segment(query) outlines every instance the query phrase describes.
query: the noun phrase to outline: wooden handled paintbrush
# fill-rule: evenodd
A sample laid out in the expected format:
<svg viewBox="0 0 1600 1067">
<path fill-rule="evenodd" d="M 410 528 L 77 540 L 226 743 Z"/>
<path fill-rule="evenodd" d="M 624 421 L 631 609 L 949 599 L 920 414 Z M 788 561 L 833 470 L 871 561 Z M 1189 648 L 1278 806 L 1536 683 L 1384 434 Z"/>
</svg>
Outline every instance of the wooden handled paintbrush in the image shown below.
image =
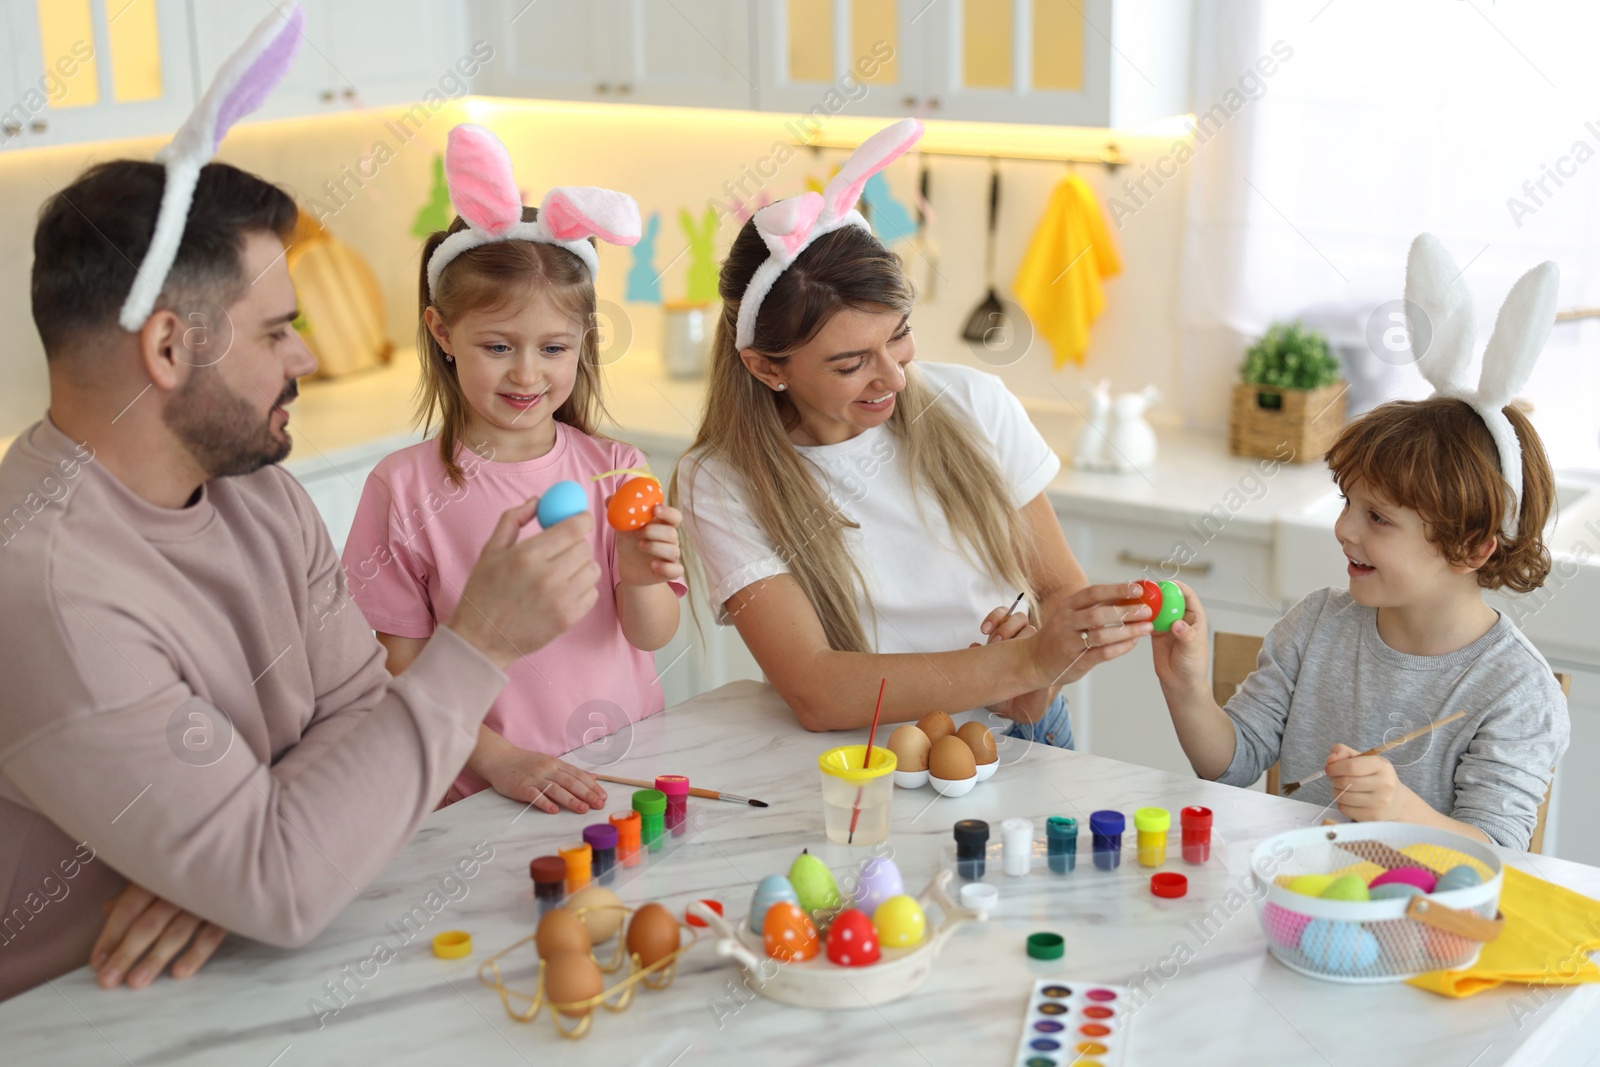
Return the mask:
<svg viewBox="0 0 1600 1067">
<path fill-rule="evenodd" d="M 1407 733 L 1396 739 L 1357 754 L 1363 756 L 1380 755 L 1429 733 L 1437 728 L 1462 718 L 1467 712 L 1462 710 Z M 1301 787 L 1326 776 L 1324 769 L 1298 781 L 1281 787 L 1280 796 L 1290 797 Z"/>
</svg>

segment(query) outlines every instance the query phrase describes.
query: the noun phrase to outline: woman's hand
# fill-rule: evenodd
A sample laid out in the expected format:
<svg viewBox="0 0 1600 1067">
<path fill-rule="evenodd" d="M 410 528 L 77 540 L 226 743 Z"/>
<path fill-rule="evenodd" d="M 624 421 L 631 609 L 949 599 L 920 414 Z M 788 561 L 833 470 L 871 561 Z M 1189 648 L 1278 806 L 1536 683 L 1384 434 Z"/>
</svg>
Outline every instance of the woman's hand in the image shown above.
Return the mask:
<svg viewBox="0 0 1600 1067">
<path fill-rule="evenodd" d="M 1152 632 L 1150 609 L 1137 599 L 1141 588 L 1124 582 L 1090 586 L 1055 599 L 1046 613 L 1043 626 L 1032 639 L 1036 689 L 1069 684 L 1083 677 L 1096 665 L 1125 654 L 1135 647 L 1139 638 Z"/>
<path fill-rule="evenodd" d="M 482 775 L 497 792 L 511 799 L 530 804 L 549 814 L 557 814 L 563 807 L 579 814 L 603 807 L 608 796 L 592 774 L 552 756 L 522 749 L 509 742 L 503 742 L 480 765 Z"/>
<path fill-rule="evenodd" d="M 171 976 L 182 979 L 196 972 L 209 958 L 227 935 L 227 930 L 201 919 L 130 881 L 118 895 L 102 905 L 108 919 L 90 954 L 89 965 L 98 971 L 98 984 L 103 988 L 113 988 L 126 979 L 129 988 L 145 988 L 171 964 Z"/>
<path fill-rule="evenodd" d="M 652 522 L 636 531 L 619 532 L 617 536 L 618 580 L 622 585 L 649 586 L 682 579 L 685 572 L 682 564 L 678 530 L 684 518 L 680 510 L 663 504 L 655 507 Z"/>
<path fill-rule="evenodd" d="M 987 706 L 988 711 L 1014 721 L 1033 723 L 1043 718 L 1056 692 L 1056 687 L 1045 687 Z M 1039 631 L 1031 623 L 1027 614 L 1019 612 L 1008 615 L 1005 606 L 990 611 L 979 628 L 988 635 L 987 644 L 1019 637 L 1031 637 Z M 981 647 L 979 642 L 973 642 L 969 647 Z"/>
</svg>

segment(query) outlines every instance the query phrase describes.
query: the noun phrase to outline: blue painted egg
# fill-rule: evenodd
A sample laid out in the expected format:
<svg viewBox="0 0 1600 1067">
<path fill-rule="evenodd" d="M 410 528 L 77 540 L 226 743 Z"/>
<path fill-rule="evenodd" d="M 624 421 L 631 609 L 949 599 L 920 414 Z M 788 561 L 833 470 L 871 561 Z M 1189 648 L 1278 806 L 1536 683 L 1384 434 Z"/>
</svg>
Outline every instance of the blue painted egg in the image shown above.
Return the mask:
<svg viewBox="0 0 1600 1067">
<path fill-rule="evenodd" d="M 1422 889 L 1416 884 L 1405 882 L 1390 882 L 1370 888 L 1370 899 L 1374 901 L 1383 900 L 1400 899 L 1415 895 L 1423 895 Z"/>
<path fill-rule="evenodd" d="M 1375 936 L 1358 923 L 1320 919 L 1309 922 L 1301 936 L 1300 949 L 1316 968 L 1335 975 L 1358 975 L 1378 960 L 1379 946 Z"/>
<path fill-rule="evenodd" d="M 1476 869 L 1464 864 L 1452 868 L 1444 873 L 1438 880 L 1433 891 L 1437 893 L 1477 886 L 1482 884 L 1482 880 Z"/>
<path fill-rule="evenodd" d="M 551 485 L 542 496 L 537 507 L 537 517 L 541 527 L 548 528 L 559 522 L 587 511 L 589 504 L 586 492 L 580 484 L 574 481 L 564 480 Z"/>
<path fill-rule="evenodd" d="M 767 875 L 757 886 L 753 894 L 749 918 L 749 927 L 753 933 L 763 934 L 766 914 L 770 907 L 779 903 L 799 904 L 798 895 L 789 880 L 784 875 Z"/>
</svg>

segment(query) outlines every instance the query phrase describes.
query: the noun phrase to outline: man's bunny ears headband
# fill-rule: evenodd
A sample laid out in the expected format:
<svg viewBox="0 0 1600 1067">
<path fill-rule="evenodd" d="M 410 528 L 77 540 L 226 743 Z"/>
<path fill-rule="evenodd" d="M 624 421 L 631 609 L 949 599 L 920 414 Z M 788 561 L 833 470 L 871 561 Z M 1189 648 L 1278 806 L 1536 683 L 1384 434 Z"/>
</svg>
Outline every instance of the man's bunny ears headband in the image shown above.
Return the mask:
<svg viewBox="0 0 1600 1067">
<path fill-rule="evenodd" d="M 1507 538 L 1517 535 L 1523 488 L 1522 451 L 1514 429 L 1502 410 L 1526 383 L 1550 333 L 1555 317 L 1559 272 L 1555 262 L 1543 262 L 1523 275 L 1513 286 L 1499 312 L 1486 349 L 1477 389 L 1470 389 L 1468 376 L 1475 336 L 1471 299 L 1453 260 L 1435 236 L 1423 233 L 1414 240 L 1408 258 L 1405 299 L 1408 329 L 1419 370 L 1435 390 L 1434 395 L 1458 398 L 1472 406 L 1490 430 L 1497 448 L 1501 471 L 1512 492 L 1503 530 Z"/>
<path fill-rule="evenodd" d="M 507 149 L 495 135 L 479 124 L 461 124 L 450 130 L 445 155 L 445 172 L 452 205 L 468 226 L 449 235 L 434 250 L 427 267 L 430 300 L 436 291 L 444 268 L 461 253 L 494 242 L 520 240 L 556 245 L 576 255 L 585 265 L 592 281 L 597 277 L 599 264 L 596 250 L 587 238 L 593 236 L 622 247 L 636 244 L 642 234 L 638 204 L 627 194 L 594 187 L 559 187 L 548 191 L 533 222 L 522 222 L 523 207 Z"/>
<path fill-rule="evenodd" d="M 259 107 L 286 75 L 303 37 L 304 11 L 298 2 L 269 14 L 218 71 L 212 84 L 171 142 L 154 157 L 166 167 L 166 183 L 150 243 L 119 316 L 119 324 L 130 333 L 140 330 L 153 310 L 179 250 L 200 172 L 215 154 L 230 126 Z"/>
<path fill-rule="evenodd" d="M 754 213 L 753 222 L 771 252 L 769 258 L 755 271 L 741 298 L 737 321 L 735 343 L 739 349 L 752 347 L 760 306 L 781 274 L 818 238 L 847 226 L 856 226 L 871 234 L 872 230 L 865 218 L 855 209 L 867 180 L 904 154 L 922 137 L 923 125 L 919 120 L 907 118 L 888 126 L 861 143 L 821 193 L 809 192 L 781 200 Z"/>
</svg>

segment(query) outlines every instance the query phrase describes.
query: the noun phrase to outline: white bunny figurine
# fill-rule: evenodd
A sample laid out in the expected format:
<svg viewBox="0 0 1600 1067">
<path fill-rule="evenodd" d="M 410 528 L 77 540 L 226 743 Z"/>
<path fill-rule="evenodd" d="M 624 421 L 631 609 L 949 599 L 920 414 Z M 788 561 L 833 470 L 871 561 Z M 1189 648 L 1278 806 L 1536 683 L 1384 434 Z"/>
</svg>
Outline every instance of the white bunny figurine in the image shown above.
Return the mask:
<svg viewBox="0 0 1600 1067">
<path fill-rule="evenodd" d="M 1076 469 L 1094 471 L 1106 469 L 1105 453 L 1111 405 L 1109 380 L 1103 379 L 1088 390 L 1090 409 L 1078 437 L 1072 462 Z"/>
<path fill-rule="evenodd" d="M 1120 473 L 1130 473 L 1147 468 L 1156 460 L 1158 449 L 1157 435 L 1143 415 L 1161 397 L 1160 391 L 1153 385 L 1139 392 L 1122 394 L 1112 401 L 1111 425 L 1108 436 L 1109 449 L 1106 457 L 1110 469 Z"/>
<path fill-rule="evenodd" d="M 1496 442 L 1502 474 L 1511 492 L 1503 532 L 1509 539 L 1516 536 L 1522 498 L 1523 468 L 1520 443 L 1503 409 L 1528 379 L 1554 324 L 1559 276 L 1557 265 L 1549 260 L 1529 270 L 1513 286 L 1500 309 L 1485 351 L 1477 390 L 1470 389 L 1468 377 L 1475 337 L 1471 300 L 1456 264 L 1435 236 L 1423 233 L 1413 241 L 1408 258 L 1405 297 L 1408 330 L 1418 369 L 1439 396 L 1456 397 L 1471 405 L 1484 421 Z"/>
</svg>

